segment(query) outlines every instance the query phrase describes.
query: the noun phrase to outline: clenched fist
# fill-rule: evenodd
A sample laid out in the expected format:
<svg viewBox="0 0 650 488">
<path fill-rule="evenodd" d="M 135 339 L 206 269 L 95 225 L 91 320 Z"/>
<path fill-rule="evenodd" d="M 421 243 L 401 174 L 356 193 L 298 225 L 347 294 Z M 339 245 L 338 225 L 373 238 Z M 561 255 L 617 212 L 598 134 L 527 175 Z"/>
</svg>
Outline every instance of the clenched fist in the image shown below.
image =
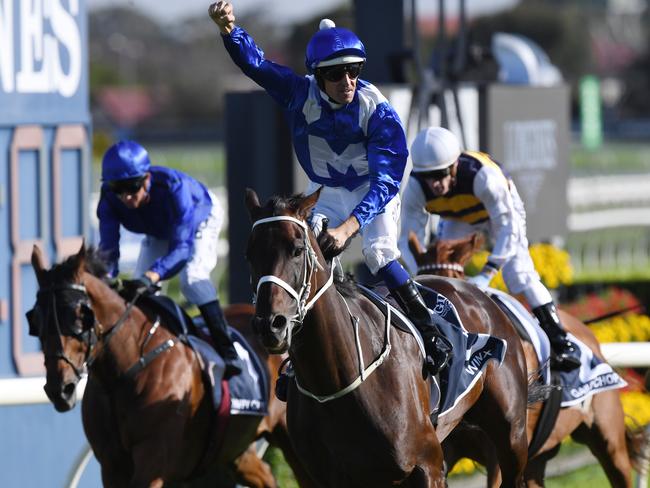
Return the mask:
<svg viewBox="0 0 650 488">
<path fill-rule="evenodd" d="M 208 11 L 211 18 L 216 23 L 223 34 L 228 34 L 233 30 L 234 26 L 235 18 L 232 5 L 228 2 L 224 1 L 218 1 L 218 2 L 211 4 Z"/>
</svg>

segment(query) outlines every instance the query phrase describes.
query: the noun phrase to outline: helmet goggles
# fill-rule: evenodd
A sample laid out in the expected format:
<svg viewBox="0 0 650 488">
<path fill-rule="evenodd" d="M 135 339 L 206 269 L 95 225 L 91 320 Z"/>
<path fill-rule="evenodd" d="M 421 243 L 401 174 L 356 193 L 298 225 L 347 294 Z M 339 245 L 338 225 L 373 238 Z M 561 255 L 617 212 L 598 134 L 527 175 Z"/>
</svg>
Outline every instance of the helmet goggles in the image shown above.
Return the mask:
<svg viewBox="0 0 650 488">
<path fill-rule="evenodd" d="M 421 179 L 425 179 L 438 181 L 443 179 L 451 174 L 452 168 L 453 165 L 442 169 L 423 172 L 412 173 L 418 178 Z"/>
<path fill-rule="evenodd" d="M 120 180 L 110 181 L 106 183 L 110 191 L 117 195 L 121 195 L 125 194 L 132 195 L 138 192 L 143 187 L 146 176 L 140 176 L 138 177 Z"/>
<path fill-rule="evenodd" d="M 358 78 L 363 67 L 363 62 L 355 62 L 357 63 L 343 64 L 318 68 L 318 73 L 326 80 L 330 82 L 338 82 L 342 80 L 346 73 L 353 80 Z"/>
</svg>

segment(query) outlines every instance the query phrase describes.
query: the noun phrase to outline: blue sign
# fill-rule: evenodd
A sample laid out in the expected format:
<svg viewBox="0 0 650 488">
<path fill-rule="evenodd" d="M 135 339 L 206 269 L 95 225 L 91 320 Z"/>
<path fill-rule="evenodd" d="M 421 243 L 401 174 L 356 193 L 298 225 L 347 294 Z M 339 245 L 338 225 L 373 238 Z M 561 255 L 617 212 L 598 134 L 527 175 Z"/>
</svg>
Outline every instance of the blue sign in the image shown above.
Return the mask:
<svg viewBox="0 0 650 488">
<path fill-rule="evenodd" d="M 78 0 L 0 0 L 0 108 L 0 125 L 13 125 L 29 123 L 56 124 L 88 121 L 88 80 L 87 19 L 85 2 Z"/>
</svg>

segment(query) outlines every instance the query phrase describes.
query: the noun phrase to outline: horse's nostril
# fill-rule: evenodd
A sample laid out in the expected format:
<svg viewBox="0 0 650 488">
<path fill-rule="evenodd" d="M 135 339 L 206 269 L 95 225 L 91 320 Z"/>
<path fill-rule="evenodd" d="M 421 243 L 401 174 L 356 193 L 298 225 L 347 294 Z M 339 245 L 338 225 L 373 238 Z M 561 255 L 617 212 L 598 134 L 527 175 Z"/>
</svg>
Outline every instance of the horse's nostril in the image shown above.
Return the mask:
<svg viewBox="0 0 650 488">
<path fill-rule="evenodd" d="M 288 321 L 286 316 L 281 314 L 279 314 L 274 317 L 272 322 L 271 327 L 273 330 L 278 331 L 283 330 L 287 325 Z"/>
<path fill-rule="evenodd" d="M 76 387 L 76 383 L 68 383 L 63 387 L 62 392 L 65 397 L 70 397 L 74 392 Z"/>
</svg>

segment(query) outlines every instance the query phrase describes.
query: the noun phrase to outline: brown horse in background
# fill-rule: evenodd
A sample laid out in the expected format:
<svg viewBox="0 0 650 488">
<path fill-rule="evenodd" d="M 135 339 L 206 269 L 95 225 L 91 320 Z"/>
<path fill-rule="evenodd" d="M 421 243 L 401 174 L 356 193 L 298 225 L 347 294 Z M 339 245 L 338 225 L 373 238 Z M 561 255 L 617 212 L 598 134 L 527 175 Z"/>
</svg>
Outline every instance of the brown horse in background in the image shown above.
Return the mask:
<svg viewBox="0 0 650 488">
<path fill-rule="evenodd" d="M 163 323 L 157 328 L 156 318 L 150 311 L 126 304 L 123 298 L 97 276 L 105 276 L 105 269 L 96 254 L 82 246 L 80 252 L 48 270 L 44 268 L 41 250 L 35 246 L 32 255 L 32 264 L 38 280 L 39 288 L 36 304 L 29 318 L 31 331 L 39 336 L 44 354 L 47 373 L 45 391 L 57 410 L 63 412 L 71 409 L 76 403 L 76 386 L 86 365 L 90 371 L 82 405 L 82 421 L 87 438 L 100 465 L 104 487 L 160 487 L 166 482 L 183 481 L 228 466 L 238 482 L 254 488 L 274 488 L 276 484 L 268 465 L 257 456 L 253 444 L 258 437 L 266 435 L 272 443 L 282 448 L 298 479 L 307 480 L 307 476 L 295 462 L 286 431 L 285 406 L 272 395 L 269 401 L 269 415 L 262 420 L 257 416 L 231 416 L 219 436 L 214 436 L 215 411 L 196 354 Z M 251 305 L 236 305 L 225 310 L 228 320 L 250 340 Z M 255 341 L 251 342 L 266 363 L 274 383 L 281 358 L 269 356 Z M 150 362 L 133 374 L 127 372 L 150 353 Z M 301 486 L 315 486 L 306 482 Z"/>
<path fill-rule="evenodd" d="M 431 278 L 421 283 L 441 293 L 454 303 L 467 329 L 511 338 L 506 357 L 501 367 L 494 360 L 488 363 L 485 372 L 448 415 L 440 418 L 436 430 L 429 416 L 430 385 L 422 375 L 422 357 L 414 336 L 392 327 L 379 308 L 359 292 L 355 284 L 340 280 L 333 287 L 334 271 L 331 261 L 323 256 L 315 236 L 305 221 L 320 194 L 271 199 L 263 208 L 253 190 L 247 190 L 246 201 L 253 223 L 247 251 L 253 286 L 257 293 L 254 329 L 270 353 L 279 354 L 288 350 L 294 374 L 288 386 L 287 417 L 290 438 L 302 463 L 319 485 L 327 488 L 390 487 L 432 488 L 445 486 L 441 442 L 462 419 L 481 426 L 498 446 L 497 453 L 503 474 L 503 486 L 514 487 L 521 481 L 526 459 L 525 425 L 527 390 L 524 356 L 511 324 L 497 306 L 478 289 L 459 280 Z"/>
<path fill-rule="evenodd" d="M 643 447 L 646 441 L 642 431 L 633 431 L 625 426 L 623 410 L 618 389 L 595 393 L 584 406 L 561 408 L 552 431 L 542 446 L 530 457 L 525 473 L 526 482 L 529 487 L 544 486 L 544 474 L 547 462 L 557 454 L 562 440 L 569 435 L 578 442 L 586 444 L 600 463 L 613 487 L 632 487 L 631 469 L 641 461 Z M 427 249 L 423 248 L 413 232 L 409 236 L 409 247 L 418 265 L 419 272 L 457 278 L 464 278 L 464 268 L 474 253 L 484 246 L 484 237 L 480 234 L 474 234 L 463 239 L 437 241 Z M 444 445 L 446 458 L 451 467 L 461 457 L 470 457 L 487 467 L 488 486 L 499 486 L 499 469 L 494 449 L 489 439 L 476 432 L 460 432 Z M 560 310 L 561 319 L 565 329 L 587 345 L 599 359 L 604 360 L 598 341 L 588 327 L 575 317 Z M 534 375 L 539 369 L 538 358 L 531 344 L 522 339 L 528 372 Z M 539 420 L 542 404 L 538 403 L 529 409 L 527 427 L 530 440 Z"/>
</svg>

